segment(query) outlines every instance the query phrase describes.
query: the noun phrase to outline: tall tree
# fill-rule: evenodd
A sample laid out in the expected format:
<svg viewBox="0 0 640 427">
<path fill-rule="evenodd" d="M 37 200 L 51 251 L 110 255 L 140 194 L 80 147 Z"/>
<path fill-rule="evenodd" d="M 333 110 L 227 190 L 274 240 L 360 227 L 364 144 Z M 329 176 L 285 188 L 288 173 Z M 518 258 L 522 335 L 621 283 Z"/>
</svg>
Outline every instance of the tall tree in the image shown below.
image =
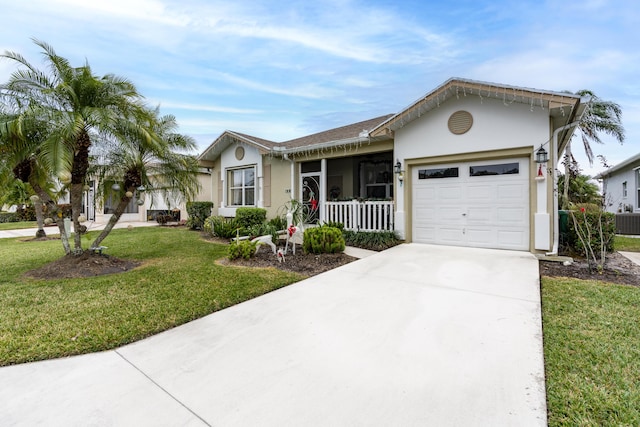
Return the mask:
<svg viewBox="0 0 640 427">
<path fill-rule="evenodd" d="M 25 190 L 29 187 L 34 197 L 32 201 L 36 210 L 36 216 L 38 223 L 38 229 L 35 237 L 45 237 L 44 227 L 43 206 L 46 205 L 49 213 L 57 216 L 58 208 L 50 175 L 40 160 L 41 151 L 40 146 L 44 136 L 44 130 L 48 124 L 28 117 L 12 114 L 0 113 L 0 153 L 3 165 L 1 169 L 0 182 L 6 188 L 9 183 L 14 188 L 24 186 Z M 69 252 L 70 248 L 62 221 L 57 221 L 61 235 L 61 239 L 64 250 Z"/>
<path fill-rule="evenodd" d="M 146 198 L 163 197 L 177 203 L 183 198 L 190 201 L 199 191 L 197 158 L 186 153 L 195 149 L 195 143 L 192 138 L 177 133 L 177 123 L 175 117 L 171 115 L 159 116 L 159 109 L 150 110 L 146 118 L 135 128 L 125 126 L 121 128 L 118 137 L 100 158 L 95 171 L 102 185 L 101 194 L 112 192 L 118 202 L 113 214 L 105 227 L 91 245 L 92 249 L 98 247 L 111 231 L 133 199 L 142 204 Z M 112 189 L 111 183 L 115 183 L 116 191 Z"/>
<path fill-rule="evenodd" d="M 603 100 L 598 97 L 590 90 L 581 90 L 575 93 L 581 96 L 590 98 L 588 106 L 579 124 L 579 128 L 584 149 L 586 155 L 590 165 L 592 165 L 595 157 L 591 144 L 594 142 L 600 144 L 604 144 L 600 136 L 602 134 L 614 137 L 618 142 L 622 144 L 625 138 L 625 132 L 622 123 L 622 109 L 617 103 Z M 565 166 L 565 175 L 570 179 L 565 179 L 563 187 L 562 208 L 569 209 L 569 191 L 572 174 L 572 168 L 576 169 L 573 164 L 577 163 L 572 153 L 571 141 L 566 145 L 564 162 Z"/>
<path fill-rule="evenodd" d="M 19 117 L 19 121 L 36 119 L 48 124 L 47 131 L 38 147 L 38 158 L 43 168 L 69 185 L 73 224 L 76 231 L 81 228 L 78 219 L 82 209 L 83 187 L 87 181 L 87 174 L 90 164 L 89 157 L 93 144 L 115 137 L 124 125 L 134 129 L 147 112 L 142 102 L 142 97 L 131 82 L 123 78 L 110 74 L 100 77 L 94 75 L 88 63 L 79 67 L 72 67 L 68 60 L 56 54 L 51 46 L 41 41 L 33 40 L 42 49 L 48 72 L 39 70 L 18 53 L 6 52 L 0 57 L 9 60 L 18 65 L 18 70 L 12 73 L 8 82 L 0 87 L 0 96 Z M 82 253 L 80 233 L 75 233 L 73 253 Z M 70 253 L 71 249 L 65 246 L 65 252 Z"/>
</svg>

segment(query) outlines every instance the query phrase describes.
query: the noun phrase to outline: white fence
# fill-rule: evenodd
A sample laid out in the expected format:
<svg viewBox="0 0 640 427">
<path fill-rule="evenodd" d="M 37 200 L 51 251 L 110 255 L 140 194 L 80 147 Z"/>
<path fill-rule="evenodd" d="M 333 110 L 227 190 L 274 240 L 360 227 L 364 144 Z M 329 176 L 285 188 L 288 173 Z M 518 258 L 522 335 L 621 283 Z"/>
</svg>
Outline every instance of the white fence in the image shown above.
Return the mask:
<svg viewBox="0 0 640 427">
<path fill-rule="evenodd" d="M 339 222 L 344 224 L 344 230 L 367 231 L 394 231 L 394 201 L 366 201 L 362 202 L 355 200 L 342 202 L 324 202 L 325 210 L 324 220 L 327 222 Z"/>
</svg>

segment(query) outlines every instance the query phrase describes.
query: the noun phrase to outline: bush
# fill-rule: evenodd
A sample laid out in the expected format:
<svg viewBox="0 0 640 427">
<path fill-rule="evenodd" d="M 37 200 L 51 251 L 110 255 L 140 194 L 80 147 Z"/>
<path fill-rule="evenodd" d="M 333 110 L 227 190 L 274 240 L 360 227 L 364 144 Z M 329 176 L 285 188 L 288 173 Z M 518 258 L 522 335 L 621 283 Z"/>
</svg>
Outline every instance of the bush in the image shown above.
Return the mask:
<svg viewBox="0 0 640 427">
<path fill-rule="evenodd" d="M 272 226 L 277 230 L 284 230 L 289 226 L 286 222 L 286 218 L 283 216 L 276 216 L 268 221 L 267 223 Z"/>
<path fill-rule="evenodd" d="M 18 221 L 35 221 L 36 219 L 35 209 L 33 205 L 24 205 L 26 206 L 19 207 L 16 212 L 18 219 Z"/>
<path fill-rule="evenodd" d="M 204 226 L 204 221 L 211 215 L 211 211 L 213 207 L 213 202 L 200 201 L 202 202 L 187 202 L 186 207 L 188 218 L 186 225 L 192 230 L 202 230 Z"/>
<path fill-rule="evenodd" d="M 224 238 L 231 238 L 236 237 L 237 232 L 238 228 L 237 221 L 233 218 L 227 218 L 220 216 L 211 216 L 204 221 L 203 230 L 217 237 Z"/>
<path fill-rule="evenodd" d="M 272 235 L 272 242 L 276 244 L 278 243 L 278 237 L 279 239 L 278 231 L 282 230 L 269 223 L 263 223 L 261 224 L 252 226 L 245 230 L 245 234 L 247 234 L 252 238 L 267 235 Z"/>
<path fill-rule="evenodd" d="M 576 252 L 581 254 L 585 254 L 585 247 L 578 236 L 576 229 L 577 227 L 584 232 L 587 239 L 584 243 L 595 251 L 599 251 L 601 247 L 601 242 L 604 242 L 604 247 L 607 252 L 613 252 L 614 244 L 614 239 L 616 230 L 615 225 L 615 214 L 606 212 L 599 210 L 595 211 L 586 209 L 583 212 L 581 207 L 578 211 L 572 212 L 572 221 L 569 222 L 569 231 L 568 235 L 570 247 Z M 602 228 L 602 239 L 600 235 L 600 220 Z"/>
<path fill-rule="evenodd" d="M 368 232 L 356 231 L 344 231 L 343 234 L 346 244 L 350 246 L 377 251 L 381 251 L 397 245 L 402 242 L 393 231 Z"/>
<path fill-rule="evenodd" d="M 159 225 L 164 225 L 174 220 L 174 216 L 170 214 L 159 213 L 154 216 Z"/>
<path fill-rule="evenodd" d="M 339 230 L 343 231 L 344 229 L 344 224 L 340 222 L 332 221 L 327 221 L 329 222 L 325 222 L 323 225 L 330 227 L 338 228 Z"/>
<path fill-rule="evenodd" d="M 240 227 L 246 230 L 254 226 L 263 224 L 266 220 L 266 210 L 262 208 L 245 207 L 236 209 L 236 220 L 239 226 Z"/>
<path fill-rule="evenodd" d="M 1 212 L 0 215 L 0 223 L 20 222 L 20 218 L 17 213 L 17 212 Z"/>
<path fill-rule="evenodd" d="M 345 248 L 345 240 L 343 237 L 342 233 L 338 228 L 326 226 L 320 226 L 307 229 L 304 231 L 303 242 L 303 250 L 308 253 L 320 254 L 323 253 L 334 253 L 343 252 Z"/>
<path fill-rule="evenodd" d="M 241 241 L 233 241 L 228 247 L 228 259 L 233 260 L 240 258 L 249 259 L 256 253 L 257 243 L 253 243 L 248 240 L 243 240 Z"/>
</svg>

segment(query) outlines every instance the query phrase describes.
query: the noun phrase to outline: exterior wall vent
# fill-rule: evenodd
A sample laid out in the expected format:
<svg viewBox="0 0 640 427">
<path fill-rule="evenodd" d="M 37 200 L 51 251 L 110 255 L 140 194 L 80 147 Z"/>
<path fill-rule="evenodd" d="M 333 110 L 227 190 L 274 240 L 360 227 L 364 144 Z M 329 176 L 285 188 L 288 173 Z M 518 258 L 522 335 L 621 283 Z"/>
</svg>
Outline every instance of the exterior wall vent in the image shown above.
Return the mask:
<svg viewBox="0 0 640 427">
<path fill-rule="evenodd" d="M 459 135 L 466 133 L 472 126 L 473 122 L 473 118 L 471 114 L 466 111 L 461 110 L 453 113 L 450 117 L 448 121 L 448 127 L 450 131 L 454 134 Z"/>
</svg>

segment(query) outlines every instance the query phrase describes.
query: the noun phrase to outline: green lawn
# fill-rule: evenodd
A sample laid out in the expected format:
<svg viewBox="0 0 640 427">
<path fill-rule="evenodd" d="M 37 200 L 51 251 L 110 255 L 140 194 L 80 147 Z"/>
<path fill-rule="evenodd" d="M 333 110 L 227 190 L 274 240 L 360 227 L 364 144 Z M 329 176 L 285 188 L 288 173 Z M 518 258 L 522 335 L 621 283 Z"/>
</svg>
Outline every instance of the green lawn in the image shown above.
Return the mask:
<svg viewBox="0 0 640 427">
<path fill-rule="evenodd" d="M 542 278 L 542 297 L 547 394 L 550 426 L 640 426 L 640 288 L 589 281 L 570 279 Z"/>
<path fill-rule="evenodd" d="M 619 236 L 615 236 L 614 244 L 615 250 L 619 251 L 636 252 L 640 252 L 640 238 L 625 237 Z"/>
<path fill-rule="evenodd" d="M 20 222 L 16 222 L 0 223 L 0 231 L 5 230 L 10 230 L 30 228 L 37 228 L 37 223 L 34 221 L 24 221 Z M 59 229 L 55 228 L 57 234 L 58 230 Z"/>
<path fill-rule="evenodd" d="M 0 277 L 0 366 L 110 349 L 132 342 L 300 280 L 300 276 L 275 270 L 253 270 L 215 265 L 215 260 L 225 256 L 226 246 L 203 241 L 198 233 L 178 228 L 149 227 L 129 230 L 115 230 L 105 242 L 109 254 L 122 258 L 140 260 L 143 264 L 134 271 L 96 278 L 43 281 L 23 278 L 23 272 L 61 257 L 63 252 L 59 241 L 22 242 L 18 239 L 0 239 L 0 261 L 3 273 Z M 640 425 L 640 288 L 573 279 L 542 278 L 542 298 L 547 394 L 550 426 Z M 616 242 L 627 250 L 640 249 L 640 239 L 619 238 Z"/>
<path fill-rule="evenodd" d="M 0 239 L 0 263 L 3 273 L 0 277 L 0 366 L 110 349 L 126 344 L 255 297 L 300 280 L 301 276 L 272 269 L 253 270 L 215 265 L 215 260 L 225 256 L 226 246 L 207 242 L 201 239 L 199 233 L 178 228 L 147 227 L 131 230 L 114 230 L 104 243 L 109 248 L 108 253 L 116 257 L 139 260 L 144 265 L 125 273 L 86 279 L 38 280 L 24 278 L 23 273 L 62 256 L 63 252 L 60 241 L 22 242 L 18 239 Z"/>
</svg>

